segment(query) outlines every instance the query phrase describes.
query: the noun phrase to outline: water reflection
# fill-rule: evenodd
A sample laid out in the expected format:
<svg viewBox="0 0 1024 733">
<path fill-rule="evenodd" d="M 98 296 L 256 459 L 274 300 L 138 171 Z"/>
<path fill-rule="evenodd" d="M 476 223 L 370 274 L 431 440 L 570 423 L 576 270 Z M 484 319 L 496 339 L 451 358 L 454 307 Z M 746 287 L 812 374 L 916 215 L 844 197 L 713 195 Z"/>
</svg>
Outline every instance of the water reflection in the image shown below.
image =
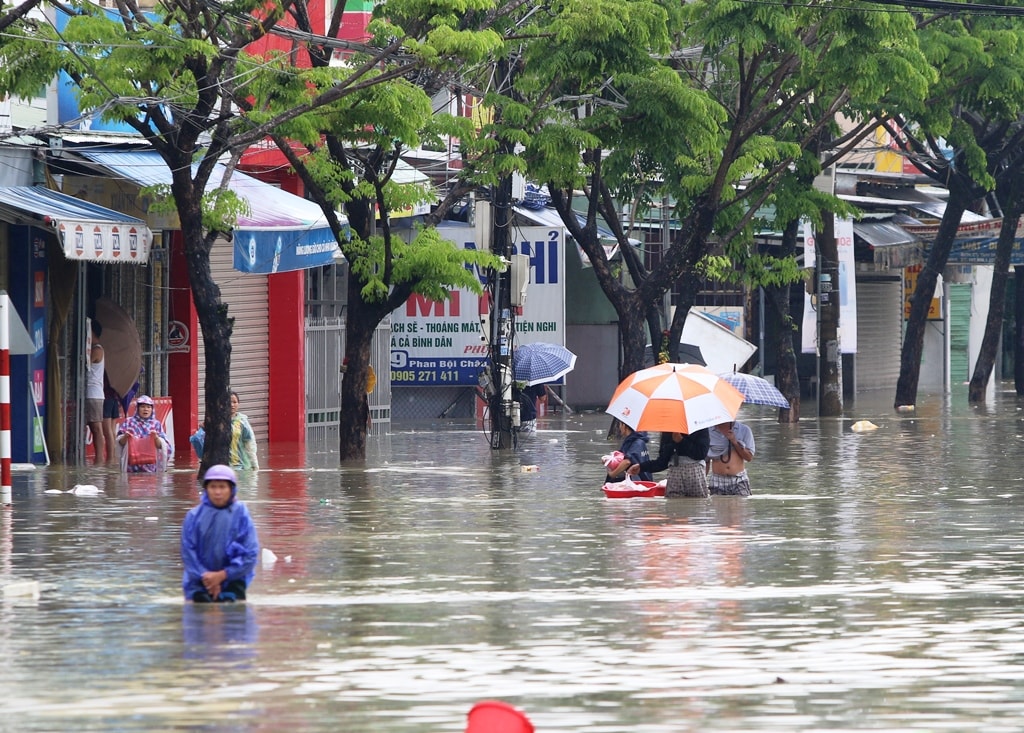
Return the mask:
<svg viewBox="0 0 1024 733">
<path fill-rule="evenodd" d="M 246 605 L 193 607 L 181 601 L 178 547 L 181 519 L 198 498 L 194 462 L 161 476 L 56 468 L 15 475 L 14 508 L 0 516 L 0 585 L 36 578 L 44 590 L 36 602 L 5 598 L 0 606 L 0 715 L 24 731 L 81 730 L 462 731 L 471 704 L 482 698 L 508 699 L 527 712 L 539 730 L 648 733 L 691 730 L 1014 729 L 1024 710 L 1015 682 L 1023 674 L 1019 571 L 1024 558 L 1021 481 L 1016 455 L 1024 436 L 1015 399 L 986 411 L 924 399 L 915 413 L 893 414 L 888 395 L 850 405 L 846 417 L 778 426 L 771 411 L 745 413 L 758 441 L 750 498 L 606 500 L 600 492 L 608 423 L 601 414 L 546 419 L 517 452 L 494 452 L 474 426 L 447 421 L 411 426 L 372 440 L 366 462 L 339 467 L 332 446 L 275 447 L 261 472 L 241 475 L 241 493 L 277 562 L 259 568 Z M 94 498 L 61 493 L 79 482 L 104 490 Z M 849 430 L 861 418 L 880 426 L 868 434 Z"/>
<path fill-rule="evenodd" d="M 256 654 L 256 646 L 260 639 L 255 608 L 244 603 L 230 604 L 201 604 L 183 603 L 182 621 L 183 641 L 183 658 L 190 660 L 201 660 L 207 662 L 230 662 L 252 659 Z"/>
</svg>

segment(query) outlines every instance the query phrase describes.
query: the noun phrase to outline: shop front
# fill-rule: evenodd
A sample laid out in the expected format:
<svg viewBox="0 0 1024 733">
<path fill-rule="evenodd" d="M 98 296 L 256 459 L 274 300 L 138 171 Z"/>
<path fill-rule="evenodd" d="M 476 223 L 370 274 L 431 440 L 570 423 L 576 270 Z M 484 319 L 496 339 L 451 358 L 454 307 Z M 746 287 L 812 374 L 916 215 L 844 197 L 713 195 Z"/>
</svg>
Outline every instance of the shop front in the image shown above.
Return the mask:
<svg viewBox="0 0 1024 733">
<path fill-rule="evenodd" d="M 261 442 L 303 443 L 305 439 L 305 335 L 304 331 L 305 269 L 331 265 L 340 251 L 334 236 L 317 204 L 236 171 L 229 180 L 229 188 L 249 204 L 249 212 L 240 217 L 230 239 L 217 240 L 210 255 L 211 272 L 233 321 L 231 382 Z M 167 320 L 161 333 L 165 337 L 168 393 L 173 398 L 175 417 L 174 442 L 179 451 L 188 446 L 187 437 L 202 423 L 205 400 L 205 359 L 200 327 L 192 300 L 183 243 L 177 222 L 170 217 L 159 224 L 147 217 L 151 227 L 159 227 L 166 246 L 168 275 Z M 77 154 L 98 172 L 84 183 L 96 189 L 100 180 L 111 180 L 144 207 L 147 203 L 139 188 L 170 183 L 170 171 L 157 153 L 143 150 L 85 150 Z M 220 170 L 211 178 L 221 181 Z"/>
<path fill-rule="evenodd" d="M 12 460 L 26 463 L 81 462 L 85 457 L 84 378 L 86 364 L 87 320 L 92 314 L 98 297 L 116 295 L 118 289 L 151 289 L 153 267 L 149 267 L 153 235 L 143 220 L 46 188 L 35 186 L 1 186 L 0 191 L 0 246 L 4 287 L 9 293 L 11 304 L 30 333 L 36 351 L 11 359 Z"/>
</svg>

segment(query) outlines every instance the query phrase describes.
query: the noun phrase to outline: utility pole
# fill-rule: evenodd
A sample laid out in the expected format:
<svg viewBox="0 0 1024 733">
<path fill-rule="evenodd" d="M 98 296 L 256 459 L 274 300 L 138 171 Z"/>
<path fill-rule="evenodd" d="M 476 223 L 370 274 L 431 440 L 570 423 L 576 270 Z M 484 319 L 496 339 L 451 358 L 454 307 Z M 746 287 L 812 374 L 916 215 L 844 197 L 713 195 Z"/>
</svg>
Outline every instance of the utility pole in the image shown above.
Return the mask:
<svg viewBox="0 0 1024 733">
<path fill-rule="evenodd" d="M 491 372 L 494 388 L 490 397 L 489 410 L 491 426 L 490 435 L 491 447 L 495 449 L 508 449 L 514 447 L 513 429 L 518 426 L 519 403 L 513 399 L 512 349 L 513 329 L 511 298 L 511 269 L 509 265 L 512 253 L 510 224 L 512 200 L 512 177 L 510 173 L 502 176 L 498 185 L 492 189 L 492 253 L 502 259 L 506 266 L 496 273 L 490 318 Z M 503 142 L 502 147 L 511 147 Z"/>
<path fill-rule="evenodd" d="M 818 315 L 818 412 L 819 416 L 841 417 L 843 409 L 842 380 L 842 360 L 839 337 L 840 309 L 838 248 L 835 236 L 834 216 L 832 212 L 824 211 L 822 219 L 822 227 L 817 237 Z"/>
</svg>

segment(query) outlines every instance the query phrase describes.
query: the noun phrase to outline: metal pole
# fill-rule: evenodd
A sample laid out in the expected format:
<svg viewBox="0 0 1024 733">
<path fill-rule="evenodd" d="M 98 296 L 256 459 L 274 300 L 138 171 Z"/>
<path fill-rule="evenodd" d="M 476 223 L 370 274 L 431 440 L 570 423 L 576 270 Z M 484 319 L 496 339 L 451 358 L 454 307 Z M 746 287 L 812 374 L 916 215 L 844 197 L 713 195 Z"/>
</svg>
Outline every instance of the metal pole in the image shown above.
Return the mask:
<svg viewBox="0 0 1024 733">
<path fill-rule="evenodd" d="M 12 485 L 11 464 L 12 458 L 11 422 L 10 357 L 10 316 L 11 308 L 6 291 L 0 291 L 0 503 L 5 507 L 10 507 L 12 503 Z"/>
<path fill-rule="evenodd" d="M 759 358 L 758 362 L 759 366 L 759 376 L 765 377 L 765 292 L 763 286 L 759 288 L 759 306 L 758 310 L 759 320 Z"/>
<path fill-rule="evenodd" d="M 491 350 L 492 378 L 495 388 L 491 400 L 490 414 L 491 422 L 491 448 L 505 449 L 514 447 L 513 434 L 512 361 L 511 274 L 509 265 L 511 253 L 510 219 L 512 192 L 512 175 L 505 175 L 494 189 L 492 199 L 492 253 L 504 259 L 505 268 L 495 275 L 496 280 L 491 315 Z"/>
</svg>

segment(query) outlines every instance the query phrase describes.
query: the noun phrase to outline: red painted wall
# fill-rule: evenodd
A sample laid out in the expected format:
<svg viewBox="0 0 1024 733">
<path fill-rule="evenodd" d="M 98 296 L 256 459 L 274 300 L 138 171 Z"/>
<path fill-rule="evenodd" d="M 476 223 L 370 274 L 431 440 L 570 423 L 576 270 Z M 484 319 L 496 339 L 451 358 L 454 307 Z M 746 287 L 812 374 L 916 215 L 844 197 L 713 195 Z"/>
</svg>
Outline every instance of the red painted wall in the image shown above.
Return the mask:
<svg viewBox="0 0 1024 733">
<path fill-rule="evenodd" d="M 169 236 L 170 262 L 170 286 L 169 319 L 184 322 L 189 331 L 188 351 L 173 352 L 168 355 L 168 390 L 172 400 L 175 418 L 173 439 L 176 453 L 180 455 L 191 450 L 187 439 L 197 428 L 199 423 L 198 342 L 201 336 L 196 312 L 193 305 L 181 231 L 165 231 L 165 236 Z"/>
<path fill-rule="evenodd" d="M 269 406 L 269 441 L 305 444 L 305 338 L 304 301 L 305 271 L 268 275 L 269 315 L 269 381 L 270 385 Z"/>
</svg>

